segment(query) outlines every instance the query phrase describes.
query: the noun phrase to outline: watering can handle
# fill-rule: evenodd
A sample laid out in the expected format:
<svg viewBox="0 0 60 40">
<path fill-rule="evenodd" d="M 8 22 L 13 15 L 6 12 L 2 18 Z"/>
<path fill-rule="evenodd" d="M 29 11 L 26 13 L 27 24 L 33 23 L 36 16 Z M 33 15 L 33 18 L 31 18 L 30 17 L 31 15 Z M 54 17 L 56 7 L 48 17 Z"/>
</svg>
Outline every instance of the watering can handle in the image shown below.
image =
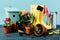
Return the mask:
<svg viewBox="0 0 60 40">
<path fill-rule="evenodd" d="M 46 14 L 49 18 L 51 14 L 45 4 L 44 6 L 44 14 Z"/>
</svg>

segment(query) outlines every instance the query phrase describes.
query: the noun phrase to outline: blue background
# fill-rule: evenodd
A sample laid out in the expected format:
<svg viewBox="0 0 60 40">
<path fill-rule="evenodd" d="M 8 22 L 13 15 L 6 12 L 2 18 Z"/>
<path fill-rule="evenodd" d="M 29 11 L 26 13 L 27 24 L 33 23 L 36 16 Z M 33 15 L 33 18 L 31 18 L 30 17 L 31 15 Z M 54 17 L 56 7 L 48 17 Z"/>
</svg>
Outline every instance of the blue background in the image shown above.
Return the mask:
<svg viewBox="0 0 60 40">
<path fill-rule="evenodd" d="M 60 14 L 60 0 L 0 0 L 0 25 L 3 24 L 3 21 L 6 15 L 5 12 L 4 8 L 8 7 L 9 6 L 10 6 L 20 9 L 20 10 L 25 9 L 29 11 L 30 11 L 30 5 L 33 4 L 44 4 L 48 6 L 46 7 L 48 7 L 50 11 L 54 12 L 57 11 L 58 12 L 57 17 L 57 23 L 59 26 L 60 22 L 60 17 L 59 19 L 60 15 L 59 12 Z"/>
</svg>

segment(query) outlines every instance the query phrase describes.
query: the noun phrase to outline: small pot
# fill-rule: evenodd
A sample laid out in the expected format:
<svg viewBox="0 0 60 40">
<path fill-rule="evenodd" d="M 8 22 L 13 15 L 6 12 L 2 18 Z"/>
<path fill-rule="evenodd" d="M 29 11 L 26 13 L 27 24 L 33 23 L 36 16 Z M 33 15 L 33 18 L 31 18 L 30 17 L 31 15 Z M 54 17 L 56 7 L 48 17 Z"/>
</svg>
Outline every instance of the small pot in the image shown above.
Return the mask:
<svg viewBox="0 0 60 40">
<path fill-rule="evenodd" d="M 11 32 L 11 27 L 4 27 L 4 33 L 6 33 L 6 34 Z"/>
<path fill-rule="evenodd" d="M 29 25 L 27 23 L 23 23 L 23 28 L 27 27 Z"/>
<path fill-rule="evenodd" d="M 18 28 L 16 26 L 16 22 L 11 23 L 13 24 L 15 29 Z"/>
<path fill-rule="evenodd" d="M 31 28 L 29 27 L 25 27 L 26 31 L 26 34 L 31 34 Z"/>
<path fill-rule="evenodd" d="M 13 28 L 12 29 L 18 30 L 18 26 L 17 26 L 16 22 L 11 23 L 13 24 Z"/>
<path fill-rule="evenodd" d="M 47 33 L 47 29 L 42 25 L 40 24 L 35 25 L 39 27 L 40 27 L 41 31 L 40 33 L 37 33 L 35 29 L 34 30 L 34 34 L 37 36 L 41 36 Z"/>
</svg>

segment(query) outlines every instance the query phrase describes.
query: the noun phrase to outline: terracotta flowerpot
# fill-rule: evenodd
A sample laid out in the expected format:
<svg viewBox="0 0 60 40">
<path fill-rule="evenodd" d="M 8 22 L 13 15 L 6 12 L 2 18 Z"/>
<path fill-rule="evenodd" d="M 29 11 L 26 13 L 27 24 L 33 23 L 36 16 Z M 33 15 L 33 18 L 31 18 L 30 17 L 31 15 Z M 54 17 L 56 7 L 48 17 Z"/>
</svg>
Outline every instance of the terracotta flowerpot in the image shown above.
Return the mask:
<svg viewBox="0 0 60 40">
<path fill-rule="evenodd" d="M 17 26 L 16 22 L 11 23 L 13 24 L 13 28 L 12 29 L 18 30 L 18 26 Z"/>
<path fill-rule="evenodd" d="M 31 32 L 33 35 L 34 31 L 34 26 L 32 24 L 31 28 Z"/>
<path fill-rule="evenodd" d="M 11 27 L 4 27 L 4 33 L 6 33 L 6 34 L 11 32 Z"/>
<path fill-rule="evenodd" d="M 34 34 L 37 36 L 41 36 L 47 33 L 47 29 L 42 25 L 40 24 L 35 25 L 38 26 L 39 26 L 41 31 L 40 33 L 37 33 L 35 29 L 34 30 Z"/>
<path fill-rule="evenodd" d="M 25 27 L 26 31 L 26 34 L 31 34 L 31 28 L 29 27 Z"/>
<path fill-rule="evenodd" d="M 23 28 L 27 27 L 29 25 L 27 23 L 23 23 Z"/>
</svg>

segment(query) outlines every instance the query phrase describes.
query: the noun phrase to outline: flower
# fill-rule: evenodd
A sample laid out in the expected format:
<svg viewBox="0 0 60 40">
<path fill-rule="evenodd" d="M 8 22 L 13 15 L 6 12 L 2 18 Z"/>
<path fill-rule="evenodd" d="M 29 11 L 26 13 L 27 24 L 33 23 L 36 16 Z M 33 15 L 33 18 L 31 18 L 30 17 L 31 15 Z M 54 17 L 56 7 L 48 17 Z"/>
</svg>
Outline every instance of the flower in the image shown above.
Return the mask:
<svg viewBox="0 0 60 40">
<path fill-rule="evenodd" d="M 11 19 L 10 18 L 6 18 L 5 21 L 11 21 Z"/>
<path fill-rule="evenodd" d="M 21 16 L 26 15 L 28 15 L 28 12 L 22 12 Z"/>
</svg>

